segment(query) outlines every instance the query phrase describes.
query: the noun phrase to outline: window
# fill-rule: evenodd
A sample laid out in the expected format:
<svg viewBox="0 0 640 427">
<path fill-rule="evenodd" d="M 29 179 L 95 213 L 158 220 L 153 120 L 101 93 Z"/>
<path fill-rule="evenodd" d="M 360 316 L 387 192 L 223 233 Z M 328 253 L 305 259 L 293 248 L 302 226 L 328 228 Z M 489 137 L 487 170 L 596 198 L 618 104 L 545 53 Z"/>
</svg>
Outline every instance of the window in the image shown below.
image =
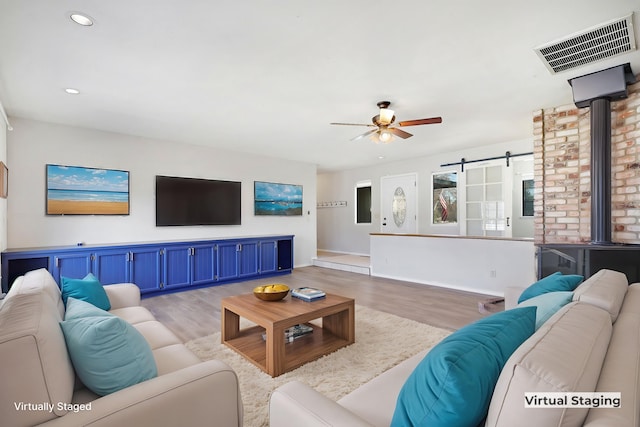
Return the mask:
<svg viewBox="0 0 640 427">
<path fill-rule="evenodd" d="M 432 174 L 432 224 L 448 224 L 457 223 L 457 172 L 444 172 Z"/>
<path fill-rule="evenodd" d="M 364 181 L 356 184 L 356 204 L 355 202 L 356 210 L 356 224 L 364 224 L 371 223 L 371 181 Z"/>
<path fill-rule="evenodd" d="M 530 217 L 534 216 L 534 179 L 527 179 L 522 181 L 522 217 Z"/>
</svg>

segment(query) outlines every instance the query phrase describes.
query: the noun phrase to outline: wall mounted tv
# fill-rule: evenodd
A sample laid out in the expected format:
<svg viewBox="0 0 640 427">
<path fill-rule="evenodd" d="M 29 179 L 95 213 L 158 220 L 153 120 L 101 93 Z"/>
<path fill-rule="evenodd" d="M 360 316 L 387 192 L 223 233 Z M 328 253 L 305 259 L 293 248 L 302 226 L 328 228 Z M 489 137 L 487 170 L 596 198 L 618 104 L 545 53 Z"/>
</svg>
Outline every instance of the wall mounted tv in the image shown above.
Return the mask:
<svg viewBox="0 0 640 427">
<path fill-rule="evenodd" d="M 241 225 L 241 182 L 178 177 L 162 176 L 156 176 L 156 226 L 222 225 Z"/>
</svg>

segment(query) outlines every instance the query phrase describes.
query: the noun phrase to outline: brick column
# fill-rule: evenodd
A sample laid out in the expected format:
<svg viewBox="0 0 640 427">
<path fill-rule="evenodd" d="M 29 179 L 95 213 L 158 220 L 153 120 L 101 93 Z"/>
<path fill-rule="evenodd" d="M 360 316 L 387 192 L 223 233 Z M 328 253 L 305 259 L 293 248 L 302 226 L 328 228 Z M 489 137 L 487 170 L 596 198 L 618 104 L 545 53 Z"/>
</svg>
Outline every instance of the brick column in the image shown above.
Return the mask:
<svg viewBox="0 0 640 427">
<path fill-rule="evenodd" d="M 587 243 L 591 240 L 590 231 L 591 208 L 590 203 L 591 190 L 590 165 L 590 127 L 589 108 L 578 109 L 572 104 L 559 107 L 535 111 L 533 115 L 534 171 L 535 195 L 534 207 L 535 217 L 534 239 L 536 244 L 551 243 Z M 612 103 L 612 241 L 619 243 L 640 243 L 640 82 L 628 87 L 629 95 L 627 99 Z"/>
</svg>

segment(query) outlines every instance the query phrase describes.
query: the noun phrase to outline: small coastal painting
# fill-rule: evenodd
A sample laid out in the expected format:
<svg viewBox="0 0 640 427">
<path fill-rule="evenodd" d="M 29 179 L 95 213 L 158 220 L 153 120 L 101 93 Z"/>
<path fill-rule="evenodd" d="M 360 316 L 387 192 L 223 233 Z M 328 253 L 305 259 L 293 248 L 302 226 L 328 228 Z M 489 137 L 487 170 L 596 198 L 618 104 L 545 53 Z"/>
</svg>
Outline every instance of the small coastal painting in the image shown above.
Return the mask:
<svg viewBox="0 0 640 427">
<path fill-rule="evenodd" d="M 46 197 L 46 215 L 129 215 L 129 172 L 126 171 L 46 164 L 46 170 L 47 192 Z"/>
<path fill-rule="evenodd" d="M 254 183 L 254 211 L 255 215 L 268 215 L 291 216 L 302 215 L 302 186 L 300 185 L 273 183 L 256 181 Z"/>
</svg>

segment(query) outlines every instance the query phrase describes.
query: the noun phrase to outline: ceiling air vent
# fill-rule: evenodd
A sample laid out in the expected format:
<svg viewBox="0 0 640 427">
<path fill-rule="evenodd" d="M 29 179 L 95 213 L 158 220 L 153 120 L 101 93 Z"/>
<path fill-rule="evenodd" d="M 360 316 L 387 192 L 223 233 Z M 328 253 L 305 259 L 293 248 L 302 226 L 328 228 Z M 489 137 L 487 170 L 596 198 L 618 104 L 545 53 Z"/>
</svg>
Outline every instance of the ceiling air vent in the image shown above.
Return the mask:
<svg viewBox="0 0 640 427">
<path fill-rule="evenodd" d="M 633 13 L 627 16 L 595 26 L 583 31 L 538 47 L 535 50 L 538 55 L 552 74 L 568 70 L 614 56 L 636 50 L 636 46 L 633 25 Z"/>
</svg>

